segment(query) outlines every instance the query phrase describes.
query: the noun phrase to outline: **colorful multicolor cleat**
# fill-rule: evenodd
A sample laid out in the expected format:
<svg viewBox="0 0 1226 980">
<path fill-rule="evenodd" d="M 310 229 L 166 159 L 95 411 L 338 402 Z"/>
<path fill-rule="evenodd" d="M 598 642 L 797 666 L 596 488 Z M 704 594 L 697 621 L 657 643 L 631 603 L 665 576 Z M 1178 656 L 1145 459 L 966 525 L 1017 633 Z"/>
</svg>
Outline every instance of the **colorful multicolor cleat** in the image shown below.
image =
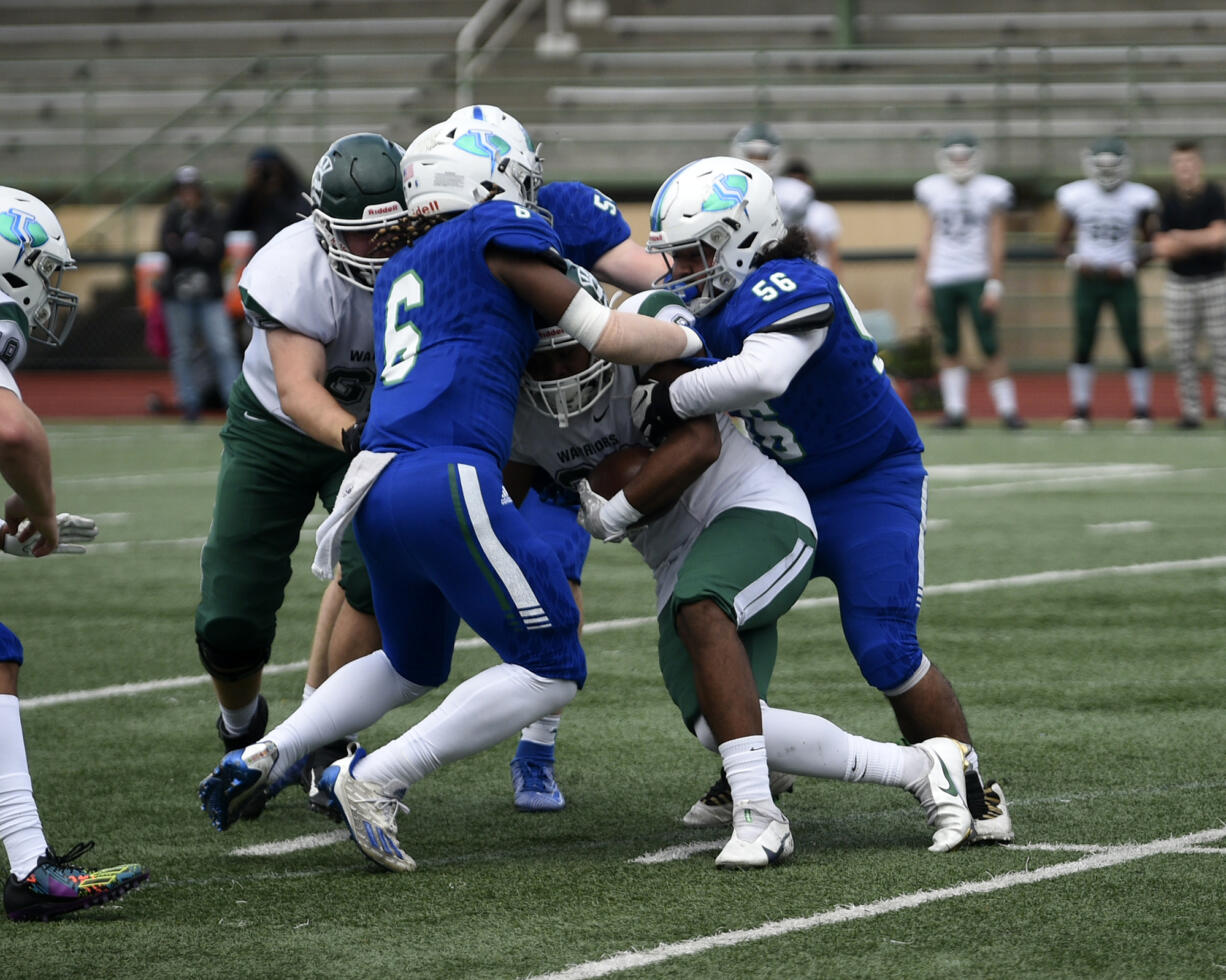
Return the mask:
<svg viewBox="0 0 1226 980">
<path fill-rule="evenodd" d="M 31 872 L 20 880 L 11 874 L 5 884 L 3 901 L 5 912 L 12 921 L 36 920 L 47 921 L 84 908 L 117 900 L 149 879 L 149 872 L 139 865 L 131 864 L 96 870 L 87 869 L 74 864 L 78 859 L 94 847 L 94 842 L 79 843 L 61 856 L 49 848 Z"/>
</svg>

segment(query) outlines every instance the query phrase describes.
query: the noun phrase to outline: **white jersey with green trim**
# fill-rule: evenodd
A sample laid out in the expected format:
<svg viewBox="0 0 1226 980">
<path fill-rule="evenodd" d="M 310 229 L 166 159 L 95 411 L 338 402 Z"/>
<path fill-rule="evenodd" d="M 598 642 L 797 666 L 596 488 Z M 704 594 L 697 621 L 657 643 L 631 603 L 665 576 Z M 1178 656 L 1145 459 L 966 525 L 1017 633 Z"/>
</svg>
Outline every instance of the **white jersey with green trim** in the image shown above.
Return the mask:
<svg viewBox="0 0 1226 980">
<path fill-rule="evenodd" d="M 664 608 L 675 587 L 680 568 L 699 534 L 722 513 L 737 507 L 787 514 L 814 530 L 810 508 L 803 492 L 778 464 L 764 455 L 738 430 L 728 415 L 717 416 L 723 445 L 719 459 L 688 488 L 673 507 L 627 537 L 653 571 L 657 592 L 657 612 Z M 586 412 L 570 418 L 568 426 L 560 429 L 555 419 L 540 412 L 521 394 L 515 422 L 511 460 L 540 467 L 555 482 L 570 491 L 605 457 L 628 446 L 645 444 L 631 417 L 630 400 L 637 383 L 634 368 L 619 365 L 614 385 Z"/>
<path fill-rule="evenodd" d="M 365 419 L 375 379 L 372 294 L 340 278 L 331 268 L 309 218 L 286 227 L 257 252 L 243 271 L 239 284 L 252 337 L 243 357 L 243 376 L 264 408 L 291 428 L 302 431 L 281 408 L 265 331 L 283 327 L 317 340 L 324 346 L 326 363 L 324 385 L 336 400 L 358 419 Z"/>
<path fill-rule="evenodd" d="M 1075 254 L 1083 267 L 1106 268 L 1136 263 L 1136 237 L 1142 214 L 1159 209 L 1160 201 L 1158 193 L 1147 185 L 1126 181 L 1110 192 L 1093 180 L 1082 179 L 1057 188 L 1056 201 L 1061 212 L 1073 220 L 1076 226 Z"/>
<path fill-rule="evenodd" d="M 12 391 L 20 399 L 20 390 L 11 371 L 23 359 L 27 346 L 26 332 L 27 328 L 27 320 L 19 302 L 0 289 L 0 387 Z"/>
<path fill-rule="evenodd" d="M 1013 187 L 1005 178 L 979 173 L 962 183 L 945 174 L 928 175 L 915 184 L 915 199 L 931 214 L 932 232 L 926 276 L 927 284 L 937 286 L 987 279 L 990 275 L 990 220 L 996 211 L 1011 208 L 1013 201 Z"/>
</svg>

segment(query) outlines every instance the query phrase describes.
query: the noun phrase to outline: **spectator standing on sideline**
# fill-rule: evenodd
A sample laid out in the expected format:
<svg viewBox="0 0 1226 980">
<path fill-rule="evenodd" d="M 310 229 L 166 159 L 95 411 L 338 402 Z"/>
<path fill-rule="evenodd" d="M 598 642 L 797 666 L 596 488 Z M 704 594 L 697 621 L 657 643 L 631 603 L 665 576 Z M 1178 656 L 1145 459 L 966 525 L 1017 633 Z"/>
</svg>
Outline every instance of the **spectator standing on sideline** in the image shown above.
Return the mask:
<svg viewBox="0 0 1226 980">
<path fill-rule="evenodd" d="M 1151 379 L 1142 344 L 1136 271 L 1149 257 L 1148 243 L 1153 234 L 1154 214 L 1159 205 L 1158 193 L 1148 186 L 1129 181 L 1130 159 L 1126 143 L 1115 137 L 1096 140 L 1081 158 L 1086 178 L 1059 187 L 1055 195 L 1061 218 L 1056 250 L 1074 275 L 1075 348 L 1069 371 L 1069 384 L 1072 413 L 1064 424 L 1067 431 L 1084 432 L 1090 425 L 1094 370 L 1091 360 L 1102 306 L 1110 305 L 1115 313 L 1120 338 L 1129 358 L 1128 385 L 1134 413 L 1127 426 L 1134 431 L 1148 431 L 1152 426 L 1150 415 Z M 1139 249 L 1136 239 L 1139 232 L 1144 246 Z M 1077 238 L 1070 249 L 1075 229 Z"/>
<path fill-rule="evenodd" d="M 1160 231 L 1154 238 L 1154 255 L 1168 260 L 1168 273 L 1164 289 L 1164 311 L 1171 355 L 1175 367 L 1181 416 L 1176 427 L 1194 430 L 1202 425 L 1203 410 L 1197 355 L 1198 337 L 1203 329 L 1209 343 L 1215 390 L 1215 410 L 1219 419 L 1226 418 L 1226 230 L 1226 200 L 1217 184 L 1205 181 L 1199 143 L 1189 140 L 1175 143 L 1169 159 L 1175 188 L 1161 200 Z"/>
<path fill-rule="evenodd" d="M 186 421 L 193 422 L 200 416 L 203 394 L 192 366 L 197 337 L 201 337 L 211 359 L 216 386 L 223 403 L 228 403 L 230 389 L 239 372 L 240 364 L 233 326 L 224 306 L 221 268 L 225 227 L 204 187 L 200 172 L 195 166 L 180 166 L 174 174 L 174 195 L 164 212 L 160 238 L 160 249 L 169 256 L 169 266 L 163 288 L 165 320 L 170 349 L 170 364 L 180 408 Z"/>
<path fill-rule="evenodd" d="M 253 151 L 248 160 L 245 185 L 231 204 L 228 222 L 228 231 L 253 231 L 256 237 L 255 250 L 261 248 L 279 231 L 295 222 L 309 210 L 309 205 L 304 198 L 306 188 L 297 172 L 275 147 L 260 147 Z"/>
<path fill-rule="evenodd" d="M 94 521 L 65 513 L 57 514 L 48 437 L 37 415 L 24 404 L 12 373 L 24 357 L 30 339 L 59 347 L 72 329 L 78 297 L 58 288 L 63 271 L 76 268 L 57 218 L 42 201 L 14 188 L 0 186 L 0 211 L 8 220 L 0 224 L 0 476 L 13 492 L 4 503 L 0 540 L 6 555 L 40 558 L 55 552 L 80 553 L 97 532 Z M 10 920 L 45 920 L 118 898 L 147 879 L 148 872 L 134 863 L 92 872 L 75 863 L 94 846 L 91 840 L 58 855 L 47 843 L 33 794 L 17 695 L 17 680 L 24 653 L 21 641 L 9 628 L 0 623 L 0 837 L 12 871 L 4 884 L 3 907 Z"/>
<path fill-rule="evenodd" d="M 915 186 L 915 197 L 924 210 L 925 224 L 917 255 L 916 306 L 934 314 L 940 335 L 939 380 L 945 414 L 937 426 L 956 430 L 966 426 L 968 371 L 960 355 L 960 313 L 968 309 L 985 359 L 984 369 L 994 407 L 1006 429 L 1022 429 L 1026 425 L 1019 415 L 1015 387 L 999 349 L 996 320 L 1004 290 L 1002 283 L 1005 235 L 1005 212 L 1013 203 L 1013 187 L 1001 177 L 982 173 L 978 140 L 972 133 L 952 133 L 935 155 L 940 172 L 923 178 Z"/>
</svg>

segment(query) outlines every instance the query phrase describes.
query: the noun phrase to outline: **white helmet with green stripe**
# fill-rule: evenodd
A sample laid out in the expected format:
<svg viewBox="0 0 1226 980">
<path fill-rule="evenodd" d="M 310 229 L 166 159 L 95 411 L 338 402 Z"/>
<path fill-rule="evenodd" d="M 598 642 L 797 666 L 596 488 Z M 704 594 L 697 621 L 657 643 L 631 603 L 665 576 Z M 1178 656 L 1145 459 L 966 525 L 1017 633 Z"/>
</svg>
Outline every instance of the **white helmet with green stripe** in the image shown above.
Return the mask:
<svg viewBox="0 0 1226 980">
<path fill-rule="evenodd" d="M 78 296 L 59 288 L 63 271 L 76 268 L 60 224 L 51 209 L 38 198 L 12 187 L 0 187 L 0 320 L 17 325 L 8 329 L 0 340 L 0 361 L 13 370 L 25 356 L 27 338 L 53 346 L 61 346 L 71 330 L 77 310 Z"/>
<path fill-rule="evenodd" d="M 656 283 L 679 294 L 695 315 L 701 316 L 723 300 L 749 275 L 757 256 L 784 237 L 786 230 L 774 192 L 772 178 L 760 168 L 744 160 L 730 157 L 709 157 L 687 164 L 669 177 L 658 190 L 651 207 L 647 250 L 667 256 L 699 247 L 705 268 L 688 276 L 674 280 L 671 272 Z"/>
</svg>

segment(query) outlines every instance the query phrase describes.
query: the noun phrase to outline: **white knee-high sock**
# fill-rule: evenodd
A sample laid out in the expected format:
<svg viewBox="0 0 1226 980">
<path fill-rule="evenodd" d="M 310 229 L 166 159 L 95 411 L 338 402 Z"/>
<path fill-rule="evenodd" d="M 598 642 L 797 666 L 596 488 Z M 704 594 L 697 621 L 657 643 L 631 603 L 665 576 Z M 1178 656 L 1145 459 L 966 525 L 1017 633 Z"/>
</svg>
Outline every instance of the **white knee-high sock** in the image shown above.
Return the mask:
<svg viewBox="0 0 1226 980">
<path fill-rule="evenodd" d="M 269 780 L 275 782 L 303 755 L 353 732 L 360 732 L 392 709 L 411 702 L 431 689 L 411 682 L 397 672 L 381 649 L 341 667 L 332 675 L 282 723 L 265 737 L 277 745 L 279 755 Z"/>
<path fill-rule="evenodd" d="M 952 367 L 944 368 L 939 371 L 939 386 L 941 390 L 944 412 L 951 417 L 962 417 L 966 415 L 967 408 L 968 370 L 963 366 L 959 365 Z"/>
<path fill-rule="evenodd" d="M 476 754 L 513 735 L 529 722 L 560 711 L 578 692 L 574 681 L 545 678 L 517 665 L 502 663 L 487 669 L 457 686 L 436 709 L 403 735 L 354 764 L 352 772 L 356 778 L 378 784 L 390 795 L 399 795 L 424 776 L 447 763 Z"/>
<path fill-rule="evenodd" d="M 999 418 L 1007 418 L 1017 414 L 1018 408 L 1015 383 L 1011 377 L 1001 377 L 991 381 L 988 386 L 990 395 Z"/>
<path fill-rule="evenodd" d="M 20 879 L 33 870 L 39 857 L 47 851 L 47 844 L 33 795 L 21 724 L 18 698 L 14 695 L 0 695 L 0 839 L 5 847 L 11 872 Z"/>
<path fill-rule="evenodd" d="M 753 735 L 733 739 L 722 743 L 717 747 L 723 762 L 723 767 L 734 802 L 771 800 L 765 736 Z"/>
<path fill-rule="evenodd" d="M 1068 369 L 1068 377 L 1071 402 L 1075 410 L 1087 410 L 1091 407 L 1095 375 L 1095 370 L 1092 364 L 1085 364 L 1071 363 Z"/>
<path fill-rule="evenodd" d="M 1135 413 L 1147 413 L 1150 408 L 1152 380 L 1149 368 L 1134 368 L 1127 371 L 1127 383 L 1129 390 L 1133 409 Z"/>
<path fill-rule="evenodd" d="M 822 716 L 772 707 L 763 702 L 761 706 L 768 769 L 803 776 L 852 782 L 868 782 L 903 788 L 927 770 L 929 763 L 924 752 L 891 743 L 879 742 L 850 734 Z M 704 718 L 700 718 L 694 731 L 706 748 L 713 748 L 714 738 Z"/>
</svg>

